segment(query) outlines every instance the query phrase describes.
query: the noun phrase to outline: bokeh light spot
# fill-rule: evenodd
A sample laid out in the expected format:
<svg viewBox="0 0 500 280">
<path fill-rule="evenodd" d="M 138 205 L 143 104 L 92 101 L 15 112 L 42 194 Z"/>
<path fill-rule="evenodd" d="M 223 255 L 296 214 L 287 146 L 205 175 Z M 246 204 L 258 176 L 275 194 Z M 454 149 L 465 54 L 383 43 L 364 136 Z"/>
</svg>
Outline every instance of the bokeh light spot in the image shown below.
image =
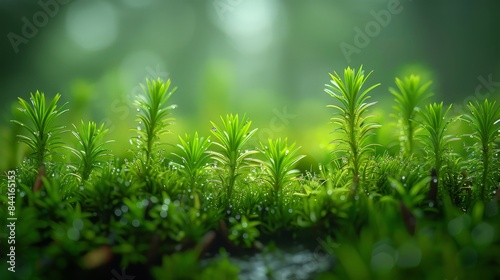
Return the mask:
<svg viewBox="0 0 500 280">
<path fill-rule="evenodd" d="M 94 2 L 80 1 L 69 5 L 66 17 L 66 29 L 69 37 L 82 48 L 91 51 L 95 51 L 104 49 L 112 44 L 116 40 L 118 33 L 118 18 L 115 8 L 107 2 Z"/>
</svg>

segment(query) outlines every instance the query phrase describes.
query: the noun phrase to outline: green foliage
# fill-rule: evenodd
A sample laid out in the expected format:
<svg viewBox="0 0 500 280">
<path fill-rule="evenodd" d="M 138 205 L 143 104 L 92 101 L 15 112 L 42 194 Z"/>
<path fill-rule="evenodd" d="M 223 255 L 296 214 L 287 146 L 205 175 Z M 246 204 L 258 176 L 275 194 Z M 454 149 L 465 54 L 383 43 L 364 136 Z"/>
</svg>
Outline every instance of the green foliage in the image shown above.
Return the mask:
<svg viewBox="0 0 500 280">
<path fill-rule="evenodd" d="M 447 120 L 447 115 L 452 105 L 443 110 L 443 102 L 439 103 L 433 103 L 426 106 L 424 110 L 421 111 L 422 123 L 425 134 L 420 136 L 424 145 L 428 150 L 430 154 L 430 160 L 432 160 L 432 167 L 435 168 L 438 176 L 439 177 L 445 161 L 444 157 L 449 150 L 449 144 L 451 141 L 458 140 L 457 138 L 452 138 L 452 136 L 446 133 L 447 127 L 452 120 Z"/>
<path fill-rule="evenodd" d="M 202 210 L 200 200 L 197 194 L 192 194 L 193 206 L 186 203 L 180 203 L 180 201 L 174 201 L 173 205 L 169 205 L 168 218 L 164 219 L 166 223 L 164 226 L 169 229 L 167 233 L 170 239 L 179 242 L 195 242 L 201 239 L 204 234 L 214 227 L 221 215 L 218 211 L 212 208 L 210 209 Z"/>
<path fill-rule="evenodd" d="M 447 190 L 448 195 L 449 195 L 453 205 L 463 205 L 468 207 L 472 201 L 472 194 L 470 191 L 470 179 L 467 173 L 467 165 L 469 162 L 460 157 L 455 154 L 451 154 L 451 155 L 447 157 L 442 172 L 442 179 L 441 179 L 443 188 Z M 471 160 L 470 163 L 476 164 L 475 161 Z"/>
<path fill-rule="evenodd" d="M 16 123 L 28 130 L 30 136 L 18 135 L 20 141 L 28 145 L 32 150 L 35 163 L 34 167 L 36 169 L 49 159 L 53 151 L 58 148 L 62 147 L 63 144 L 60 140 L 60 134 L 64 128 L 64 126 L 56 126 L 55 120 L 68 110 L 62 110 L 66 104 L 64 104 L 58 108 L 57 103 L 60 98 L 60 94 L 56 94 L 54 98 L 49 102 L 47 102 L 44 94 L 37 91 L 35 94 L 30 94 L 31 105 L 25 100 L 19 97 L 19 110 L 25 114 L 29 119 L 29 123 L 24 123 L 17 120 L 12 120 L 12 122 Z"/>
<path fill-rule="evenodd" d="M 108 163 L 104 166 L 100 176 L 91 181 L 86 181 L 83 187 L 79 187 L 78 198 L 84 210 L 90 213 L 96 213 L 95 217 L 102 231 L 108 233 L 110 229 L 110 222 L 115 214 L 116 209 L 120 209 L 122 203 L 124 198 L 141 194 L 140 189 L 140 184 L 134 181 L 132 175 L 123 167 L 122 163 L 115 162 L 115 164 Z"/>
<path fill-rule="evenodd" d="M 243 150 L 246 144 L 257 130 L 257 129 L 250 130 L 251 123 L 244 115 L 240 120 L 237 114 L 232 116 L 232 115 L 227 115 L 225 119 L 221 116 L 222 126 L 220 127 L 211 121 L 213 127 L 212 132 L 219 142 L 214 142 L 214 144 L 221 148 L 220 152 L 211 151 L 211 154 L 214 160 L 221 164 L 225 172 L 226 173 L 221 175 L 221 179 L 225 190 L 225 195 L 226 207 L 228 207 L 230 202 L 231 196 L 235 183 L 236 179 L 241 173 L 241 169 L 248 165 L 244 161 L 250 159 L 247 157 L 258 152 L 254 150 Z"/>
<path fill-rule="evenodd" d="M 104 128 L 104 124 L 98 127 L 95 122 L 90 122 L 86 124 L 82 120 L 80 127 L 73 125 L 75 130 L 72 133 L 78 141 L 78 148 L 67 147 L 80 161 L 79 174 L 81 181 L 86 181 L 89 177 L 92 171 L 103 163 L 101 159 L 106 157 L 108 150 L 104 148 L 104 145 L 112 141 L 104 141 L 104 137 L 108 130 Z"/>
<path fill-rule="evenodd" d="M 348 174 L 348 170 L 341 167 L 340 163 L 333 161 L 328 164 L 324 165 L 319 165 L 320 174 L 322 179 L 326 181 L 326 183 L 330 185 L 334 188 L 347 188 L 352 184 L 347 180 Z"/>
<path fill-rule="evenodd" d="M 340 105 L 330 105 L 336 111 L 331 123 L 335 124 L 341 156 L 302 173 L 293 168 L 304 156 L 299 154 L 299 148 L 288 144 L 287 138 L 269 139 L 261 144 L 259 152 L 247 148 L 255 131 L 245 116 L 227 115 L 219 126 L 212 122 L 215 145 L 196 133 L 183 136 L 173 153 L 162 153 L 160 134 L 167 132 L 172 106 L 168 106 L 170 82 L 149 81 L 138 101 L 138 136 L 130 141 L 137 145 L 136 153 L 121 159 L 107 154 L 104 127 L 93 122 L 74 126 L 73 134 L 78 140 L 61 150 L 61 157 L 50 157 L 60 145 L 55 136 L 63 129 L 55 125 L 55 117 L 63 113 L 56 105 L 59 94 L 47 108 L 43 94 L 33 95 L 31 108 L 25 101 L 20 105 L 31 120 L 30 135 L 19 138 L 34 151 L 35 159 L 44 164 L 33 169 L 31 160 L 25 160 L 7 176 L 0 176 L 0 217 L 7 217 L 15 206 L 16 223 L 16 278 L 56 279 L 62 275 L 67 278 L 108 278 L 113 266 L 122 266 L 134 275 L 161 279 L 234 279 L 242 276 L 223 251 L 229 249 L 236 259 L 241 253 L 257 253 L 264 243 L 264 253 L 271 239 L 286 245 L 298 244 L 316 252 L 320 243 L 336 264 L 326 277 L 363 279 L 399 279 L 407 276 L 415 279 L 500 278 L 498 247 L 500 243 L 499 196 L 487 196 L 500 178 L 500 171 L 495 142 L 498 138 L 500 110 L 494 102 L 486 101 L 469 105 L 472 114 L 464 116 L 474 131 L 467 140 L 473 143 L 472 152 L 465 158 L 451 151 L 452 135 L 461 131 L 450 126 L 444 103 L 427 105 L 423 110 L 417 110 L 428 84 L 421 85 L 417 76 L 397 81 L 398 91 L 392 89 L 405 135 L 420 135 L 428 158 L 419 155 L 416 143 L 404 143 L 405 156 L 393 156 L 387 147 L 377 147 L 377 155 L 372 154 L 375 139 L 368 136 L 377 126 L 366 112 L 374 103 L 368 103 L 368 92 L 377 85 L 361 90 L 369 75 L 365 76 L 361 67 L 358 72 L 348 68 L 342 78 L 335 73 L 327 91 Z M 485 195 L 480 199 L 463 192 L 470 190 L 469 186 L 483 186 Z M 73 167 L 62 159 L 72 154 L 78 158 L 77 167 Z M 15 197 L 5 195 L 15 181 Z M 0 265 L 0 277 L 5 278 L 6 262 Z M 362 192 L 349 187 L 361 180 Z M 43 146 L 42 157 L 36 159 L 36 150 Z M 423 133 L 417 133 L 417 113 Z M 10 249 L 6 242 L 0 244 L 2 251 Z M 37 138 L 37 132 L 44 130 L 45 137 Z M 437 197 L 438 182 L 444 191 Z M 436 167 L 440 179 L 429 169 Z M 79 181 L 72 175 L 78 167 Z"/>
<path fill-rule="evenodd" d="M 252 247 L 254 241 L 259 237 L 260 233 L 257 227 L 260 223 L 259 221 L 251 221 L 245 216 L 241 216 L 240 220 L 235 219 L 237 218 L 230 217 L 229 221 L 231 225 L 229 231 L 230 232 L 229 239 L 233 241 L 237 246 L 243 246 L 248 248 Z"/>
<path fill-rule="evenodd" d="M 399 204 L 383 204 L 385 208 L 380 208 L 381 204 L 371 206 L 369 210 L 369 218 L 375 223 L 370 226 L 364 227 L 359 234 L 341 237 L 324 243 L 325 250 L 335 256 L 338 265 L 335 267 L 334 274 L 339 279 L 430 279 L 480 278 L 495 279 L 500 272 L 496 267 L 497 261 L 493 261 L 494 265 L 483 263 L 487 259 L 494 260 L 497 253 L 492 251 L 488 253 L 487 247 L 497 243 L 500 237 L 494 233 L 499 227 L 497 223 L 499 215 L 490 213 L 489 217 L 484 216 L 484 204 L 479 201 L 467 214 L 453 206 L 445 194 L 443 209 L 445 215 L 438 220 L 426 219 L 422 216 L 416 218 L 417 230 L 414 236 L 407 232 L 402 222 Z M 489 203 L 490 210 L 497 211 L 497 201 Z"/>
<path fill-rule="evenodd" d="M 239 268 L 236 266 L 231 264 L 224 252 L 222 258 L 214 262 L 207 267 L 201 268 L 198 262 L 198 252 L 195 250 L 191 250 L 186 252 L 171 254 L 173 255 L 163 257 L 162 263 L 161 267 L 153 267 L 152 272 L 155 279 L 201 279 L 205 280 L 216 279 L 228 279 L 226 280 L 238 279 Z"/>
<path fill-rule="evenodd" d="M 141 84 L 143 94 L 138 96 L 135 102 L 137 109 L 137 117 L 138 125 L 135 130 L 138 134 L 135 138 L 138 150 L 131 164 L 132 168 L 139 179 L 144 185 L 147 190 L 154 193 L 161 186 L 163 177 L 161 165 L 163 161 L 162 152 L 157 149 L 160 144 L 160 136 L 171 131 L 166 128 L 172 124 L 173 118 L 169 117 L 176 105 L 166 105 L 175 89 L 169 91 L 171 80 L 164 81 L 159 78 L 156 80 L 146 79 L 146 86 Z M 133 144 L 133 140 L 129 141 Z"/>
<path fill-rule="evenodd" d="M 333 141 L 337 143 L 342 147 L 336 151 L 347 153 L 348 157 L 349 168 L 353 177 L 355 182 L 359 180 L 360 170 L 365 161 L 372 150 L 373 144 L 368 144 L 368 139 L 371 131 L 380 126 L 367 120 L 372 116 L 366 115 L 368 108 L 375 104 L 376 102 L 367 103 L 367 100 L 371 97 L 366 94 L 379 85 L 378 83 L 362 91 L 362 88 L 372 72 L 365 76 L 361 65 L 358 71 L 350 68 L 345 69 L 343 80 L 341 76 L 335 72 L 330 75 L 332 85 L 327 85 L 325 91 L 342 104 L 338 105 L 327 105 L 337 111 L 331 119 L 331 123 L 336 126 L 335 131 L 339 130 L 342 134 L 342 138 Z"/>
<path fill-rule="evenodd" d="M 149 242 L 143 242 L 143 239 L 151 240 L 157 226 L 161 220 L 156 220 L 148 219 L 150 208 L 151 200 L 141 197 L 134 196 L 123 198 L 123 201 L 119 209 L 124 210 L 119 216 L 121 220 L 112 222 L 114 228 L 120 233 L 117 237 L 118 245 L 113 249 L 122 256 L 121 264 L 124 268 L 131 264 L 144 263 L 147 261 L 147 253 L 149 246 Z"/>
<path fill-rule="evenodd" d="M 197 132 L 192 136 L 186 133 L 185 138 L 179 136 L 180 144 L 176 145 L 180 149 L 180 153 L 174 153 L 172 154 L 181 159 L 180 170 L 185 176 L 188 180 L 188 184 L 192 187 L 195 187 L 200 184 L 204 171 L 207 167 L 206 165 L 207 161 L 210 157 L 210 155 L 207 151 L 211 144 L 209 137 L 205 138 L 199 137 Z"/>
<path fill-rule="evenodd" d="M 391 178 L 390 179 L 393 188 L 395 189 L 403 203 L 410 209 L 414 209 L 420 205 L 424 200 L 426 196 L 428 190 L 429 182 L 431 181 L 431 177 L 427 176 L 411 185 L 406 182 Z"/>
<path fill-rule="evenodd" d="M 345 188 L 339 189 L 331 189 L 321 188 L 313 193 L 309 196 L 302 196 L 302 207 L 299 208 L 299 214 L 297 218 L 297 225 L 301 227 L 309 228 L 309 227 L 322 229 L 323 231 L 335 229 L 336 226 L 339 226 L 349 218 L 349 211 L 353 204 L 348 200 L 349 190 Z M 348 228 L 349 224 L 342 224 Z"/>
<path fill-rule="evenodd" d="M 212 279 L 228 279 L 226 280 L 235 279 L 239 279 L 238 274 L 240 272 L 240 268 L 230 262 L 226 254 L 222 254 L 222 258 L 205 268 L 201 274 L 201 279 L 211 280 Z"/>
<path fill-rule="evenodd" d="M 172 124 L 173 118 L 169 117 L 172 110 L 176 108 L 176 105 L 171 105 L 167 106 L 167 103 L 176 88 L 170 91 L 169 90 L 172 81 L 168 80 L 165 82 L 159 78 L 156 80 L 146 80 L 146 86 L 141 84 L 144 94 L 139 96 L 135 103 L 138 112 L 137 117 L 138 125 L 136 131 L 139 134 L 136 139 L 139 148 L 145 154 L 141 157 L 144 164 L 149 165 L 155 158 L 155 148 L 160 144 L 159 140 L 161 135 L 170 132 L 167 127 Z"/>
<path fill-rule="evenodd" d="M 265 182 L 269 185 L 275 197 L 279 195 L 284 186 L 290 183 L 295 178 L 295 175 L 300 171 L 292 168 L 305 156 L 303 155 L 296 155 L 300 147 L 295 148 L 295 143 L 289 146 L 287 143 L 287 138 L 283 139 L 279 138 L 274 141 L 271 139 L 268 140 L 267 146 L 261 143 L 261 151 L 265 158 L 265 161 L 261 161 L 267 176 L 264 178 Z"/>
<path fill-rule="evenodd" d="M 418 126 L 415 122 L 416 113 L 421 109 L 418 106 L 425 100 L 433 95 L 427 91 L 432 82 L 428 82 L 424 84 L 421 84 L 420 76 L 412 75 L 403 79 L 396 78 L 395 81 L 397 89 L 391 88 L 388 89 L 395 98 L 396 105 L 394 107 L 398 113 L 400 129 L 401 129 L 400 144 L 401 153 L 406 156 L 411 155 L 414 151 L 414 137 L 417 131 Z"/>
<path fill-rule="evenodd" d="M 495 140 L 499 137 L 500 125 L 500 107 L 496 105 L 495 101 L 490 102 L 486 99 L 481 103 L 477 101 L 476 104 L 469 103 L 468 107 L 471 113 L 464 115 L 465 118 L 470 124 L 475 132 L 471 135 L 479 141 L 482 161 L 482 172 L 481 181 L 479 187 L 479 198 L 484 201 L 485 198 L 485 190 L 491 191 L 494 186 L 494 182 L 492 176 L 491 167 L 493 163 L 493 155 L 495 152 Z"/>
<path fill-rule="evenodd" d="M 293 168 L 305 155 L 297 155 L 299 147 L 295 147 L 295 143 L 288 145 L 287 138 L 279 138 L 275 140 L 269 139 L 267 145 L 261 144 L 260 152 L 264 155 L 264 160 L 254 160 L 260 164 L 260 174 L 256 174 L 257 167 L 252 169 L 252 173 L 256 175 L 253 181 L 248 183 L 256 187 L 247 186 L 244 190 L 252 190 L 255 195 L 249 197 L 258 199 L 261 201 L 252 201 L 254 205 L 265 205 L 266 217 L 262 219 L 264 229 L 272 233 L 283 231 L 289 228 L 291 223 L 296 220 L 296 214 L 295 210 L 299 201 L 291 195 L 300 189 L 299 183 L 300 179 L 296 176 L 301 172 Z M 242 213 L 255 213 L 255 211 L 248 211 Z"/>
</svg>

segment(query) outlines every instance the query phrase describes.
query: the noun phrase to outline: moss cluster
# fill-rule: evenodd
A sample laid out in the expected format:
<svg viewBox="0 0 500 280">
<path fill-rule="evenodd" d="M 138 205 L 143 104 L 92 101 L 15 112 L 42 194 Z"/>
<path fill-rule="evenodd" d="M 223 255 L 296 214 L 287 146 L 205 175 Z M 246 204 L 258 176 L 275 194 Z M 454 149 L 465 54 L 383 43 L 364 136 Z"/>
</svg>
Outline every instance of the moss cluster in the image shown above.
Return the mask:
<svg viewBox="0 0 500 280">
<path fill-rule="evenodd" d="M 453 279 L 472 278 L 491 279 L 500 277 L 500 222 L 498 189 L 500 180 L 500 163 L 497 151 L 500 125 L 500 108 L 488 100 L 469 105 L 469 113 L 459 116 L 448 116 L 450 109 L 441 103 L 423 104 L 430 95 L 418 75 L 396 80 L 397 89 L 390 89 L 395 98 L 395 120 L 400 126 L 399 151 L 395 154 L 380 149 L 372 136 L 381 125 L 372 121 L 368 111 L 376 102 L 368 103 L 368 92 L 377 85 L 362 89 L 370 76 L 348 67 L 342 76 L 335 72 L 326 90 L 334 99 L 332 125 L 336 135 L 332 148 L 334 159 L 327 163 L 318 163 L 318 172 L 297 171 L 294 166 L 305 156 L 299 154 L 299 147 L 285 139 L 271 139 L 257 147 L 250 147 L 249 142 L 255 132 L 246 116 L 228 115 L 211 124 L 213 138 L 199 136 L 198 132 L 180 137 L 177 145 L 166 149 L 159 136 L 168 131 L 175 105 L 168 104 L 171 94 L 170 81 L 148 80 L 137 100 L 137 137 L 129 140 L 133 145 L 128 158 L 117 158 L 107 148 L 106 131 L 103 125 L 92 122 L 74 126 L 75 145 L 65 145 L 58 138 L 66 130 L 56 124 L 66 111 L 57 105 L 59 95 L 48 103 L 42 93 L 32 94 L 30 103 L 20 98 L 20 110 L 27 116 L 27 121 L 14 120 L 29 133 L 18 137 L 33 151 L 15 170 L 15 215 L 18 219 L 16 241 L 17 273 L 8 272 L 5 262 L 0 263 L 2 279 L 45 279 L 102 277 L 110 279 L 124 273 L 143 279 L 237 279 L 239 270 L 226 256 L 255 252 L 270 243 L 301 243 L 320 248 L 335 261 L 330 269 L 315 276 L 360 279 Z M 473 139 L 466 156 L 455 152 L 450 143 L 464 136 Z M 10 184 L 7 177 L 1 181 L 1 216 L 8 217 L 9 199 L 5 194 Z M 461 135 L 447 134 L 451 121 L 468 123 Z M 214 254 L 218 256 L 204 266 L 200 260 Z M 1 242 L 2 253 L 6 251 L 6 242 Z"/>
</svg>

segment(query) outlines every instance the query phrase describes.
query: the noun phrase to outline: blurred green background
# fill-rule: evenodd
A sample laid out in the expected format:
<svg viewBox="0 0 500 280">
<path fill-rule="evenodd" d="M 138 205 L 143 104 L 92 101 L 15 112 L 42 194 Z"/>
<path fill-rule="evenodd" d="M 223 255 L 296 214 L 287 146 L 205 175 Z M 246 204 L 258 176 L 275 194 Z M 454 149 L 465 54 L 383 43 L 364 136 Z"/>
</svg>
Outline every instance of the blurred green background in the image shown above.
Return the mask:
<svg viewBox="0 0 500 280">
<path fill-rule="evenodd" d="M 105 122 L 110 131 L 108 139 L 116 139 L 111 148 L 116 152 L 126 154 L 134 125 L 134 109 L 132 103 L 146 77 L 169 79 L 178 88 L 171 101 L 179 106 L 174 112 L 176 123 L 171 129 L 173 133 L 164 140 L 176 145 L 178 135 L 196 131 L 205 136 L 210 134 L 210 120 L 219 122 L 219 116 L 229 113 L 246 113 L 258 129 L 256 140 L 287 136 L 298 144 L 308 156 L 304 161 L 305 166 L 328 160 L 331 127 L 328 123 L 332 110 L 325 107 L 334 101 L 322 90 L 329 81 L 328 72 L 342 72 L 347 65 L 357 68 L 362 64 L 367 71 L 375 70 L 368 83 L 382 83 L 372 93 L 372 100 L 380 101 L 373 110 L 383 125 L 378 138 L 383 145 L 390 145 L 396 132 L 393 126 L 387 125 L 393 103 L 387 87 L 394 87 L 394 78 L 414 73 L 434 81 L 432 88 L 437 102 L 457 103 L 453 113 L 462 113 L 465 102 L 471 100 L 498 99 L 500 88 L 500 3 L 496 1 L 396 1 L 362 0 L 340 1 L 218 0 L 200 1 L 172 0 L 166 1 L 152 0 L 74 1 L 64 0 L 18 1 L 0 1 L 1 35 L 1 123 L 0 170 L 11 168 L 23 157 L 23 149 L 17 150 L 15 136 L 20 130 L 11 123 L 17 97 L 29 98 L 29 93 L 39 90 L 51 97 L 60 92 L 70 111 L 65 118 L 66 125 L 79 123 L 80 119 Z M 68 133 L 67 141 L 74 141 Z"/>
</svg>

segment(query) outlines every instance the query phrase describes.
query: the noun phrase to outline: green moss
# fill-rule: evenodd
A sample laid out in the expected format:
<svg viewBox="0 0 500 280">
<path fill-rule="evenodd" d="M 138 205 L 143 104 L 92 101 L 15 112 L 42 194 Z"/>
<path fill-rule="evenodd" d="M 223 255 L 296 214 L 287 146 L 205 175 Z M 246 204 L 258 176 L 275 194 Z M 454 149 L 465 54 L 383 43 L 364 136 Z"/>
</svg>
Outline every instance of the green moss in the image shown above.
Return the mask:
<svg viewBox="0 0 500 280">
<path fill-rule="evenodd" d="M 179 278 L 234 279 L 241 272 L 222 251 L 226 250 L 231 257 L 252 254 L 276 240 L 279 249 L 287 244 L 301 244 L 316 253 L 322 251 L 336 262 L 322 277 L 388 279 L 498 278 L 500 235 L 499 200 L 495 190 L 500 180 L 498 145 L 500 109 L 494 102 L 471 104 L 465 117 L 448 116 L 450 107 L 441 103 L 423 104 L 426 86 L 413 76 L 404 81 L 397 80 L 396 107 L 404 137 L 392 139 L 402 147 L 396 154 L 382 146 L 377 149 L 383 154 L 375 154 L 373 135 L 379 125 L 369 121 L 368 109 L 377 103 L 368 101 L 368 92 L 377 85 L 361 90 L 369 75 L 347 68 L 343 78 L 335 73 L 327 90 L 338 104 L 330 105 L 336 110 L 332 121 L 337 131 L 334 141 L 339 147 L 333 161 L 318 163 L 319 173 L 295 169 L 295 165 L 304 157 L 286 138 L 269 139 L 253 150 L 249 145 L 255 131 L 245 116 L 231 115 L 221 118 L 222 125 L 210 122 L 214 143 L 197 132 L 180 137 L 177 146 L 163 146 L 160 136 L 171 124 L 170 81 L 147 81 L 143 95 L 138 97 L 137 138 L 130 139 L 134 146 L 128 158 L 117 158 L 123 151 L 108 151 L 105 127 L 92 122 L 82 123 L 73 133 L 77 142 L 63 150 L 59 139 L 64 129 L 56 125 L 65 111 L 57 106 L 58 96 L 48 103 L 43 94 L 32 95 L 32 105 L 20 98 L 21 110 L 31 123 L 13 120 L 28 132 L 18 138 L 31 149 L 25 160 L 1 180 L 1 218 L 10 217 L 9 206 L 14 208 L 17 219 L 16 260 L 18 274 L 8 274 L 5 261 L 1 266 L 1 279 L 20 278 L 54 279 L 63 275 L 67 278 L 112 278 L 124 273 L 138 278 L 175 279 Z M 464 135 L 473 143 L 464 151 L 454 151 L 449 142 Z M 458 135 L 447 130 L 450 121 L 463 121 L 469 122 Z M 0 242 L 2 252 L 8 252 L 7 242 Z M 15 196 L 4 195 L 15 185 Z M 415 95 L 416 100 L 405 100 Z"/>
</svg>

